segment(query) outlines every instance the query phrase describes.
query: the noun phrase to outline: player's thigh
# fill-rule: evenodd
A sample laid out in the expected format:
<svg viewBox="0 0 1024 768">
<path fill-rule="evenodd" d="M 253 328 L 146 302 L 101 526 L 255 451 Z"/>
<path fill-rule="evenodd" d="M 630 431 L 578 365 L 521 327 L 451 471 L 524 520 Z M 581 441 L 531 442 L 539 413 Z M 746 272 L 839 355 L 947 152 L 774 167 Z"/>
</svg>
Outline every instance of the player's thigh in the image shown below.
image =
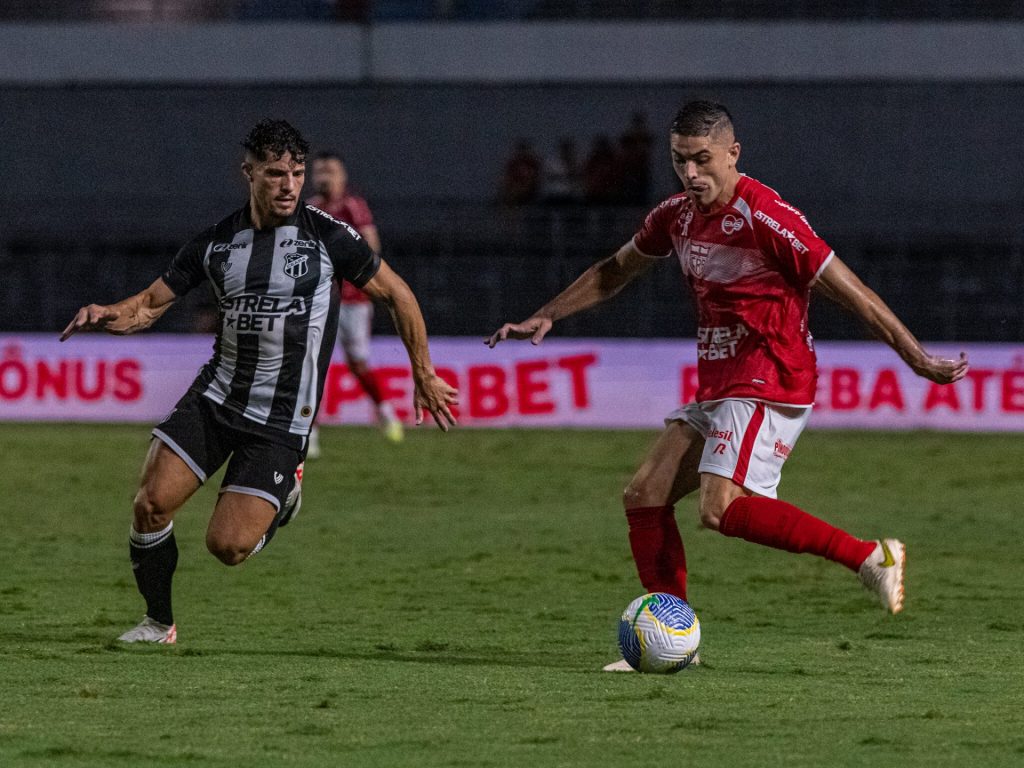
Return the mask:
<svg viewBox="0 0 1024 768">
<path fill-rule="evenodd" d="M 702 405 L 710 420 L 706 434 L 707 438 L 698 468 L 701 475 L 701 517 L 705 525 L 716 529 L 720 516 L 731 502 L 740 495 L 760 495 L 775 499 L 783 465 L 807 423 L 810 409 L 777 406 L 749 400 L 726 400 Z"/>
<path fill-rule="evenodd" d="M 134 508 L 135 526 L 139 532 L 149 532 L 164 528 L 178 509 L 193 495 L 200 485 L 200 481 L 187 463 L 159 438 L 154 438 L 151 442 L 143 467 L 139 488 L 135 498 Z"/>
<path fill-rule="evenodd" d="M 266 503 L 275 513 L 282 508 L 293 483 L 296 470 L 303 457 L 299 450 L 274 442 L 254 437 L 241 443 L 232 455 L 225 472 L 221 488 L 222 499 L 229 494 L 258 499 Z"/>
<path fill-rule="evenodd" d="M 277 513 L 277 508 L 265 498 L 249 494 L 230 491 L 223 491 L 220 495 L 208 525 L 206 540 L 208 549 L 224 562 L 234 564 L 244 559 L 256 546 L 271 525 Z"/>
<path fill-rule="evenodd" d="M 369 360 L 373 309 L 372 303 L 349 303 L 341 305 L 339 317 L 339 339 L 347 360 L 361 362 Z"/>
<path fill-rule="evenodd" d="M 191 389 L 181 398 L 168 416 L 153 429 L 154 440 L 145 464 L 140 488 L 135 500 L 135 518 L 137 530 L 144 532 L 161 529 L 178 508 L 221 466 L 230 454 L 234 440 L 232 431 L 222 420 L 216 404 Z"/>
<path fill-rule="evenodd" d="M 225 420 L 219 406 L 191 389 L 178 402 L 169 415 L 152 430 L 152 434 L 185 464 L 200 484 L 205 483 L 208 478 L 220 468 L 230 455 L 237 439 L 236 433 Z"/>
<path fill-rule="evenodd" d="M 671 505 L 699 487 L 698 466 L 704 441 L 703 437 L 691 424 L 678 420 L 670 420 L 643 460 L 626 489 L 622 498 L 626 509 L 634 507 Z"/>
<path fill-rule="evenodd" d="M 298 450 L 273 442 L 254 437 L 241 443 L 233 454 L 226 469 L 219 498 L 207 530 L 207 548 L 224 562 L 231 564 L 239 562 L 253 549 L 268 529 L 284 503 L 292 484 L 296 469 L 303 458 Z"/>
</svg>

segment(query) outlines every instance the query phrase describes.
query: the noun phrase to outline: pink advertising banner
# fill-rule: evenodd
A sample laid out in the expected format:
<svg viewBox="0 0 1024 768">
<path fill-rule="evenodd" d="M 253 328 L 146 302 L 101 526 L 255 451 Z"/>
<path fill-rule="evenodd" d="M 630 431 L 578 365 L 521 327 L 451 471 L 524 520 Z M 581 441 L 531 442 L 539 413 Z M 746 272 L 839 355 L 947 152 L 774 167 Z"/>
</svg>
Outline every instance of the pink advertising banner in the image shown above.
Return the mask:
<svg viewBox="0 0 1024 768">
<path fill-rule="evenodd" d="M 505 343 L 491 351 L 477 338 L 435 338 L 430 346 L 437 371 L 460 389 L 459 423 L 468 426 L 654 428 L 679 404 L 692 399 L 696 389 L 695 342 L 691 340 L 549 339 L 538 347 L 525 342 Z M 0 421 L 160 421 L 182 394 L 213 350 L 211 337 L 149 334 L 129 337 L 82 334 L 61 345 L 54 335 L 0 334 Z M 967 379 L 945 388 L 918 378 L 884 345 L 872 342 L 818 342 L 820 377 L 812 428 L 925 429 L 969 431 L 1024 431 L 1024 344 L 930 344 L 931 351 L 952 356 L 967 351 L 972 367 Z M 328 372 L 320 421 L 326 424 L 371 424 L 371 405 L 337 353 Z M 412 382 L 404 350 L 397 337 L 381 336 L 373 340 L 372 363 L 381 386 L 403 418 L 411 419 Z"/>
</svg>

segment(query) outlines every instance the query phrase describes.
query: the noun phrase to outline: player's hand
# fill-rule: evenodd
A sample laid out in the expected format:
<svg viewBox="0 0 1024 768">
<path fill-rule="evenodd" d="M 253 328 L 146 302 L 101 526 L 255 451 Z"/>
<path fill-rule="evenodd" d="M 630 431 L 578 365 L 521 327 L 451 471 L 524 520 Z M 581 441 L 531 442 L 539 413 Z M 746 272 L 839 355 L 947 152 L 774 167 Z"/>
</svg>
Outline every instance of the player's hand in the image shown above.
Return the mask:
<svg viewBox="0 0 1024 768">
<path fill-rule="evenodd" d="M 949 384 L 963 379 L 970 368 L 966 352 L 961 352 L 958 359 L 943 358 L 938 356 L 929 355 L 922 364 L 915 366 L 914 370 L 919 375 L 934 382 L 941 384 Z"/>
<path fill-rule="evenodd" d="M 414 408 L 416 415 L 415 425 L 420 425 L 424 419 L 423 414 L 424 410 L 429 411 L 437 424 L 443 431 L 447 432 L 450 426 L 454 426 L 457 422 L 449 407 L 458 404 L 458 391 L 437 375 L 432 373 L 430 377 L 416 383 L 414 398 Z"/>
<path fill-rule="evenodd" d="M 63 342 L 76 332 L 103 329 L 120 318 L 120 312 L 109 306 L 91 304 L 80 309 L 74 318 L 63 331 L 59 340 Z"/>
<path fill-rule="evenodd" d="M 553 324 L 551 318 L 534 316 L 520 323 L 507 323 L 484 341 L 490 348 L 494 348 L 498 342 L 510 339 L 530 339 L 532 344 L 538 345 L 552 328 Z"/>
</svg>

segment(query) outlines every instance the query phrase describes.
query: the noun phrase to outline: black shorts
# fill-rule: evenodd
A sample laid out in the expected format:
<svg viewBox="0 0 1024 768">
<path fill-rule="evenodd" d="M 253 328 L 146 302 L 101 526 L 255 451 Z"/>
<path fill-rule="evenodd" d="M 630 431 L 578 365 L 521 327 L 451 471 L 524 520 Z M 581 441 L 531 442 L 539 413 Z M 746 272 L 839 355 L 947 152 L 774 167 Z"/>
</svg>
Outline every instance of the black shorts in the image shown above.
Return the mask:
<svg viewBox="0 0 1024 768">
<path fill-rule="evenodd" d="M 288 435 L 280 443 L 259 432 L 258 425 L 223 407 L 191 389 L 177 404 L 167 418 L 153 429 L 153 435 L 164 443 L 183 460 L 203 483 L 228 460 L 228 464 L 220 492 L 229 491 L 252 495 L 265 499 L 279 511 L 291 487 L 296 469 L 304 456 L 299 450 L 287 444 Z"/>
</svg>

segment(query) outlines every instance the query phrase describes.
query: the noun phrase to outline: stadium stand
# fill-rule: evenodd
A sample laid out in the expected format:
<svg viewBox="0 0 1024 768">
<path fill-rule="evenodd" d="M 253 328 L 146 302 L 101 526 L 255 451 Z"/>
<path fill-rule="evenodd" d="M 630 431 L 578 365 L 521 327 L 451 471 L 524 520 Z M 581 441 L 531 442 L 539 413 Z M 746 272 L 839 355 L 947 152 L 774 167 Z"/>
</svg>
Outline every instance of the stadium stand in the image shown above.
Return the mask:
<svg viewBox="0 0 1024 768">
<path fill-rule="evenodd" d="M 970 0 L 792 0 L 783 4 L 772 0 L 637 0 L 627 3 L 620 0 L 83 0 L 6 0 L 0 7 L 0 20 L 104 20 L 133 21 L 282 20 L 387 21 L 602 20 L 674 19 L 685 20 L 895 20 L 938 21 L 1024 18 L 1024 4 L 1018 0 L 990 0 L 981 3 Z"/>
<path fill-rule="evenodd" d="M 645 109 L 654 134 L 651 203 L 675 191 L 658 143 L 665 111 L 681 95 L 712 89 L 740 112 L 748 131 L 767 138 L 743 157 L 752 174 L 788 190 L 849 264 L 890 299 L 909 323 L 931 339 L 1000 341 L 1024 339 L 1024 231 L 1019 225 L 1024 186 L 1006 159 L 1024 151 L 1017 127 L 1024 118 L 1023 73 L 998 79 L 958 80 L 954 75 L 928 82 L 787 82 L 549 83 L 406 83 L 378 80 L 259 86 L 259 109 L 311 115 L 316 143 L 347 142 L 380 222 L 389 259 L 416 285 L 434 334 L 473 335 L 540 302 L 591 262 L 619 246 L 635 231 L 646 205 L 524 205 L 512 211 L 495 203 L 502 166 L 517 137 L 528 137 L 545 154 L 560 137 L 571 136 L 581 150 L 601 134 L 616 137 L 634 109 Z M 198 212 L 228 210 L 237 203 L 237 181 L 220 153 L 232 151 L 232 126 L 252 119 L 254 85 L 109 82 L 0 85 L 0 119 L 6 131 L 0 162 L 21 183 L 0 193 L 5 215 L 0 228 L 2 331 L 56 329 L 84 296 L 111 297 L 137 290 L 204 221 Z M 368 21 L 371 27 L 411 27 L 415 21 L 458 21 L 599 19 L 613 25 L 628 7 L 630 18 L 877 20 L 1024 19 L 1024 2 L 795 2 L 684 1 L 528 0 L 493 2 L 422 0 L 95 0 L 84 2 L 8 0 L 0 5 L 0 21 L 51 23 L 103 22 Z M 634 285 L 645 300 L 614 303 L 598 315 L 567 322 L 559 332 L 596 335 L 681 336 L 692 332 L 692 318 L 679 315 L 677 275 Z M 850 319 L 823 306 L 815 328 L 825 338 L 862 338 Z M 885 158 L 900 185 L 877 185 L 860 165 L 872 157 Z M 430 149 L 394 159 L 391 143 L 423 130 Z M 213 171 L 189 200 L 182 197 L 194 174 L 179 152 L 184 148 L 194 165 Z M 171 312 L 159 330 L 189 331 L 189 312 Z M 801 153 L 824 135 L 845 153 Z M 916 128 L 911 142 L 897 130 L 877 132 L 885 123 Z M 784 134 L 784 149 L 768 150 L 772 137 Z M 951 178 L 959 185 L 955 204 L 945 190 Z M 61 276 L 65 291 L 41 291 Z M 200 309 L 208 297 L 189 297 Z"/>
</svg>

